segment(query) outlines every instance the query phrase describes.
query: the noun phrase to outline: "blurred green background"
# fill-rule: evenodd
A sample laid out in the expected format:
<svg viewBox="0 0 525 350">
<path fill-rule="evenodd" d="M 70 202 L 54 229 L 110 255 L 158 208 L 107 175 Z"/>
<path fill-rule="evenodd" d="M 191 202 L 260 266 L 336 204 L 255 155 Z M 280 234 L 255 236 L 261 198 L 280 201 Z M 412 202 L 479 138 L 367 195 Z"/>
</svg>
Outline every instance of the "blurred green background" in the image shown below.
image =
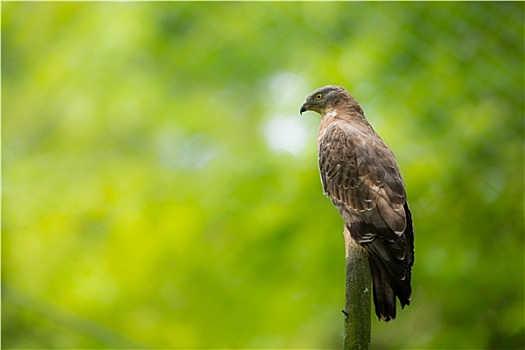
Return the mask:
<svg viewBox="0 0 525 350">
<path fill-rule="evenodd" d="M 180 3 L 2 3 L 2 200 L 2 348 L 341 348 L 344 298 L 344 249 L 341 218 L 322 193 L 317 167 L 317 129 L 320 118 L 315 113 L 297 114 L 310 91 L 325 84 L 344 85 L 360 102 L 371 123 L 395 153 L 404 176 L 417 234 L 412 304 L 387 325 L 372 319 L 372 348 L 524 348 L 524 3 Z"/>
</svg>

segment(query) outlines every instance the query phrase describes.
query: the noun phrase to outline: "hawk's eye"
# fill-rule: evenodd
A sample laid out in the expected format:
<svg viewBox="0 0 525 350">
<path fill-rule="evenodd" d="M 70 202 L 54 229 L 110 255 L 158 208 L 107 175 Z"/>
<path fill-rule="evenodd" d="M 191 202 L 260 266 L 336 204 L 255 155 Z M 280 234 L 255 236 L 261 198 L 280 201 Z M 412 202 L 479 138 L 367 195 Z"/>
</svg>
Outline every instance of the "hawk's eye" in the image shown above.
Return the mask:
<svg viewBox="0 0 525 350">
<path fill-rule="evenodd" d="M 316 100 L 320 100 L 322 98 L 322 94 L 318 94 L 315 96 Z"/>
</svg>

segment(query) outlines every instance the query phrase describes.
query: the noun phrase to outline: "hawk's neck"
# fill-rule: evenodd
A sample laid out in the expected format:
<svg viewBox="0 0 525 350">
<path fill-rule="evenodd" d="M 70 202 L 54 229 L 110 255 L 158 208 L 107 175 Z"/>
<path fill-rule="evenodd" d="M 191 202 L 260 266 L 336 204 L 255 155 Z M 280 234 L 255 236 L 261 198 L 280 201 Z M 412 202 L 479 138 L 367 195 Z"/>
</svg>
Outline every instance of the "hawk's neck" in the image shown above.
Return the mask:
<svg viewBox="0 0 525 350">
<path fill-rule="evenodd" d="M 360 125 L 367 128 L 370 126 L 366 119 L 362 110 L 358 104 L 348 104 L 350 105 L 329 107 L 324 110 L 322 116 L 321 124 L 326 125 L 337 120 L 342 120 L 350 123 L 356 126 Z"/>
</svg>

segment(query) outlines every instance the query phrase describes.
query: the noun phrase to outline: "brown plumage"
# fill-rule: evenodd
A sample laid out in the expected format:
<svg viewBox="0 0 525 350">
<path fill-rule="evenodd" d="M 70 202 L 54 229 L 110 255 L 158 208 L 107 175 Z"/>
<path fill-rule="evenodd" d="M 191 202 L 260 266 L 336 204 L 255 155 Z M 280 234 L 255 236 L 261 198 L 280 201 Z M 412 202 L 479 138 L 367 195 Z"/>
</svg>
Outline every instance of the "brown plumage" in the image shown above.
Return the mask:
<svg viewBox="0 0 525 350">
<path fill-rule="evenodd" d="M 343 218 L 352 238 L 366 249 L 369 255 L 373 285 L 373 296 L 376 315 L 381 319 L 388 321 L 396 317 L 396 296 L 403 307 L 410 304 L 411 288 L 411 271 L 414 261 L 414 233 L 411 216 L 406 197 L 403 180 L 392 152 L 376 133 L 365 118 L 364 113 L 358 103 L 342 86 L 325 86 L 313 92 L 302 106 L 300 112 L 309 110 L 317 112 L 322 116 L 318 135 L 319 157 L 319 167 L 324 193 L 329 196 Z"/>
</svg>

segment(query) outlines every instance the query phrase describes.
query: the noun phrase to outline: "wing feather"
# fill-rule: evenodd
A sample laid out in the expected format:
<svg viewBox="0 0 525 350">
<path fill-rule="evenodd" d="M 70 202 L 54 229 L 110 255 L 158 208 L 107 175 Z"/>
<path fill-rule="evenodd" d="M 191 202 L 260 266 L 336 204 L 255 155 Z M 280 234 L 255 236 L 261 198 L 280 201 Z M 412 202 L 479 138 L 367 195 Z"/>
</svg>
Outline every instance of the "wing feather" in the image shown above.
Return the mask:
<svg viewBox="0 0 525 350">
<path fill-rule="evenodd" d="M 335 122 L 329 124 L 319 138 L 319 166 L 324 192 L 334 200 L 345 203 L 349 210 L 356 211 L 375 211 L 391 229 L 397 232 L 403 232 L 406 227 L 406 220 L 403 206 L 406 201 L 404 187 L 401 175 L 396 165 L 394 156 L 385 144 L 375 134 L 367 134 L 347 123 Z"/>
<path fill-rule="evenodd" d="M 319 139 L 319 166 L 324 193 L 330 197 L 344 219 L 353 239 L 364 246 L 369 253 L 374 283 L 374 298 L 378 317 L 388 320 L 395 317 L 395 294 L 399 299 L 402 306 L 409 305 L 411 292 L 410 281 L 414 255 L 413 244 L 413 231 L 410 211 L 407 204 L 403 181 L 394 156 L 387 146 L 371 128 L 357 127 L 342 119 L 333 121 L 320 128 Z"/>
</svg>

